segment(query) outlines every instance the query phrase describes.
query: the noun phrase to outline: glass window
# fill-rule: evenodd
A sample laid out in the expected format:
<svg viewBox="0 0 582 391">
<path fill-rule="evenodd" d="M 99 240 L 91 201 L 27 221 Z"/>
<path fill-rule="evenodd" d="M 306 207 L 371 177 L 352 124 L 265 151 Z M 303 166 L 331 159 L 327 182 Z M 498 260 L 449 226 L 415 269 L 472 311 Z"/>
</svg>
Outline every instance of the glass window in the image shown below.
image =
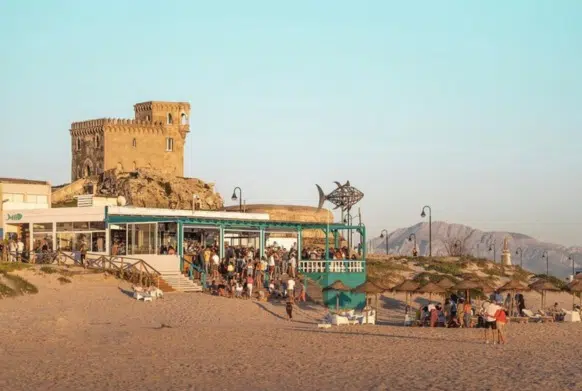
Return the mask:
<svg viewBox="0 0 582 391">
<path fill-rule="evenodd" d="M 26 202 L 29 203 L 37 203 L 37 196 L 35 195 L 28 194 L 26 197 Z"/>
<path fill-rule="evenodd" d="M 127 229 L 127 225 L 123 224 L 124 225 L 110 225 L 110 247 L 111 255 L 115 256 L 118 255 L 127 255 L 127 250 L 128 246 L 127 239 L 132 236 L 128 234 Z"/>
<path fill-rule="evenodd" d="M 166 138 L 166 151 L 170 152 L 174 150 L 174 142 L 173 138 Z"/>
<path fill-rule="evenodd" d="M 81 251 L 83 247 L 88 251 L 90 247 L 91 239 L 91 233 L 75 233 L 74 236 L 73 251 Z"/>
<path fill-rule="evenodd" d="M 53 224 L 51 223 L 33 223 L 33 232 L 35 233 L 39 232 L 38 233 L 44 232 L 42 233 L 52 233 L 53 229 Z"/>
<path fill-rule="evenodd" d="M 99 221 L 95 222 L 90 222 L 90 229 L 93 230 L 105 230 L 105 222 Z"/>
<path fill-rule="evenodd" d="M 9 201 L 7 202 L 18 203 L 23 203 L 24 201 L 24 194 L 18 193 L 4 193 L 4 199 L 6 199 Z"/>
<path fill-rule="evenodd" d="M 92 252 L 96 252 L 100 253 L 105 252 L 106 234 L 105 232 L 92 232 L 92 245 L 90 251 Z"/>
<path fill-rule="evenodd" d="M 158 249 L 158 254 L 177 253 L 177 223 L 158 223 L 158 233 L 157 237 Z"/>
<path fill-rule="evenodd" d="M 48 204 L 48 196 L 44 195 L 38 195 L 37 194 L 36 199 L 37 204 Z"/>
<path fill-rule="evenodd" d="M 88 231 L 89 229 L 89 222 L 73 222 L 73 230 L 76 231 Z"/>
<path fill-rule="evenodd" d="M 136 255 L 143 254 L 156 254 L 155 241 L 155 236 L 156 226 L 155 222 L 150 224 L 136 224 L 132 226 L 130 246 L 130 254 Z"/>
<path fill-rule="evenodd" d="M 73 251 L 73 246 L 74 234 L 72 233 L 57 233 L 57 250 L 66 251 Z"/>
<path fill-rule="evenodd" d="M 73 223 L 71 222 L 57 222 L 56 224 L 56 228 L 57 232 L 63 232 L 72 231 L 73 229 Z"/>
<path fill-rule="evenodd" d="M 53 251 L 53 243 L 52 236 L 47 233 L 41 233 L 33 232 L 33 251 L 37 253 L 42 252 L 46 252 Z"/>
</svg>

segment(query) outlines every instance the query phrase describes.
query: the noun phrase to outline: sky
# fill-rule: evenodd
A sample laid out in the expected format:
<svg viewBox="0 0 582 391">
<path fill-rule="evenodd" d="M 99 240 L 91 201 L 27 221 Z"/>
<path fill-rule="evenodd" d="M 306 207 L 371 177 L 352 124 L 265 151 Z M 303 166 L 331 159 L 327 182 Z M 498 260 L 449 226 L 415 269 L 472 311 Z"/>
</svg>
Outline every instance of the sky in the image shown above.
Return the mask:
<svg viewBox="0 0 582 391">
<path fill-rule="evenodd" d="M 461 223 L 481 229 L 518 232 L 563 245 L 582 245 L 582 207 L 578 202 L 582 187 L 582 109 L 582 2 L 575 0 L 376 1 L 298 0 L 291 2 L 249 0 L 181 1 L 120 0 L 82 1 L 0 0 L 0 176 L 46 179 L 57 185 L 70 181 L 70 122 L 106 117 L 133 118 L 133 104 L 150 100 L 187 101 L 191 103 L 190 128 L 185 159 L 185 174 L 214 183 L 229 205 L 233 187 L 240 186 L 247 203 L 318 205 L 317 183 L 328 193 L 334 189 L 333 181 L 348 181 L 366 194 L 359 206 L 369 237 L 418 223 L 422 206 L 431 205 L 433 220 Z"/>
</svg>

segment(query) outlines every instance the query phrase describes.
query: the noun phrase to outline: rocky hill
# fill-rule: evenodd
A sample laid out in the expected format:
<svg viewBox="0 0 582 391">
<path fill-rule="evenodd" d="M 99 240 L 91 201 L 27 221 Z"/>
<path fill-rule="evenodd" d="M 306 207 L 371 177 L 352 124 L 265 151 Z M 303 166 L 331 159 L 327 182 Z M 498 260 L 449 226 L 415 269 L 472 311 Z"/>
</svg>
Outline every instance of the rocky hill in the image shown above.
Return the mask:
<svg viewBox="0 0 582 391">
<path fill-rule="evenodd" d="M 75 196 L 90 193 L 96 196 L 111 197 L 123 196 L 129 205 L 140 207 L 180 209 L 192 209 L 195 196 L 197 209 L 208 210 L 215 210 L 223 207 L 223 199 L 214 189 L 214 184 L 204 182 L 195 178 L 174 177 L 163 174 L 154 169 L 140 168 L 133 172 L 123 173 L 112 170 L 107 171 L 100 175 L 82 179 L 66 185 L 53 189 L 52 200 L 54 207 L 69 205 L 75 203 Z"/>
<path fill-rule="evenodd" d="M 556 244 L 542 242 L 523 234 L 507 232 L 486 232 L 465 225 L 440 222 L 432 222 L 432 256 L 450 256 L 469 255 L 493 260 L 494 254 L 496 262 L 500 262 L 503 239 L 508 236 L 512 259 L 512 264 L 519 265 L 523 257 L 523 268 L 530 270 L 535 273 L 546 273 L 546 259 L 541 256 L 547 251 L 549 258 L 549 273 L 562 278 L 572 274 L 572 261 L 568 259 L 572 255 L 576 264 L 576 269 L 582 268 L 582 250 L 579 246 L 573 247 L 568 247 Z M 408 241 L 411 234 L 415 235 L 420 255 L 427 255 L 429 250 L 429 230 L 428 223 L 419 223 L 413 226 L 396 230 L 388 235 L 389 254 L 411 255 L 415 239 Z M 376 237 L 371 240 L 370 252 L 374 254 L 385 254 L 385 238 Z M 522 251 L 522 256 L 515 253 L 520 247 Z"/>
</svg>

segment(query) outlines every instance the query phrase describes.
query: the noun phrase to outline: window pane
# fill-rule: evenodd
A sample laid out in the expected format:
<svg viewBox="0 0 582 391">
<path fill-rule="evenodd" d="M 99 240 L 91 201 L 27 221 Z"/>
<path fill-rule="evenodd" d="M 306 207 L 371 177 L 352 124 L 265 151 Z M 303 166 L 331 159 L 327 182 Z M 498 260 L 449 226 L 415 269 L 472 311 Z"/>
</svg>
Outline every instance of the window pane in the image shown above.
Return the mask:
<svg viewBox="0 0 582 391">
<path fill-rule="evenodd" d="M 57 232 L 61 232 L 72 231 L 73 229 L 73 223 L 71 222 L 60 222 L 62 223 L 57 222 L 56 225 Z"/>
<path fill-rule="evenodd" d="M 127 237 L 131 237 L 131 233 L 127 235 L 127 225 L 123 224 L 124 225 L 112 225 L 110 228 L 110 247 L 111 255 L 115 256 L 120 255 L 127 255 L 128 244 L 127 243 Z"/>
<path fill-rule="evenodd" d="M 89 222 L 74 222 L 73 225 L 73 230 L 77 231 L 81 231 L 81 230 L 85 231 L 89 230 Z"/>
<path fill-rule="evenodd" d="M 5 193 L 4 195 L 5 199 L 8 199 L 10 203 L 11 202 L 16 203 L 20 203 L 24 202 L 24 194 L 16 193 Z"/>
<path fill-rule="evenodd" d="M 177 253 L 177 223 L 158 223 L 158 240 L 157 242 L 159 254 Z"/>
<path fill-rule="evenodd" d="M 102 231 L 103 232 L 93 232 L 92 235 L 92 241 L 91 252 L 105 252 L 105 247 L 106 233 Z"/>
<path fill-rule="evenodd" d="M 53 249 L 52 234 L 43 233 L 39 233 L 33 232 L 33 251 L 37 253 L 41 252 L 45 252 L 52 251 Z"/>
<path fill-rule="evenodd" d="M 70 233 L 57 233 L 57 249 L 63 251 L 72 251 L 73 247 L 74 234 Z"/>
<path fill-rule="evenodd" d="M 36 233 L 44 232 L 45 233 L 47 232 L 52 233 L 53 228 L 53 224 L 51 223 L 34 223 L 33 226 L 33 232 Z"/>
<path fill-rule="evenodd" d="M 90 222 L 90 229 L 93 230 L 105 230 L 105 222 Z"/>
<path fill-rule="evenodd" d="M 37 195 L 36 198 L 36 202 L 39 204 L 48 204 L 48 197 L 45 195 Z"/>
<path fill-rule="evenodd" d="M 88 251 L 90 247 L 89 244 L 91 241 L 91 233 L 76 233 L 75 235 L 73 247 L 73 251 L 81 251 L 83 247 Z"/>
<path fill-rule="evenodd" d="M 155 232 L 156 224 L 134 224 L 132 231 L 131 254 L 135 255 L 144 254 L 155 254 Z"/>
<path fill-rule="evenodd" d="M 37 196 L 35 195 L 29 195 L 31 194 L 27 195 L 26 200 L 27 203 L 37 203 Z"/>
</svg>

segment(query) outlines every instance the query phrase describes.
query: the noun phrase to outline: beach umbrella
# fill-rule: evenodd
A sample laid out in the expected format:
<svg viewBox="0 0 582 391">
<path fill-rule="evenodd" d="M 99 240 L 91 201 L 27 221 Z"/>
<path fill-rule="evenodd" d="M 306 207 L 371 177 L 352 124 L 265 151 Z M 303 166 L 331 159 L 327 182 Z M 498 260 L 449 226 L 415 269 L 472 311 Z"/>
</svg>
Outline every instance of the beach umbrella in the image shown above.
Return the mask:
<svg viewBox="0 0 582 391">
<path fill-rule="evenodd" d="M 470 294 L 470 290 L 480 290 L 485 293 L 493 292 L 495 288 L 493 288 L 483 281 L 476 279 L 471 279 L 467 280 L 464 280 L 455 285 L 451 290 L 461 291 L 465 291 L 466 295 L 466 298 L 470 304 L 471 301 Z"/>
<path fill-rule="evenodd" d="M 573 310 L 574 308 L 574 302 L 575 298 L 574 294 L 579 292 L 580 296 L 580 304 L 582 307 L 582 279 L 577 279 L 579 280 L 575 280 L 569 284 L 568 283 L 567 289 L 572 293 L 573 297 Z"/>
<path fill-rule="evenodd" d="M 508 309 L 510 314 L 513 314 L 514 305 L 514 301 L 515 295 L 517 291 L 529 291 L 530 289 L 526 284 L 517 280 L 511 280 L 498 289 L 500 291 L 507 291 L 511 292 L 511 297 L 510 308 Z"/>
<path fill-rule="evenodd" d="M 444 277 L 444 278 L 437 282 L 437 285 L 445 289 L 446 290 L 448 290 L 455 286 L 455 283 L 446 277 Z"/>
<path fill-rule="evenodd" d="M 429 295 L 429 302 L 432 301 L 432 294 L 445 294 L 447 290 L 444 288 L 435 283 L 431 282 L 430 282 L 416 290 L 419 293 L 428 293 Z"/>
<path fill-rule="evenodd" d="M 378 308 L 378 295 L 382 293 L 387 290 L 369 281 L 367 281 L 359 285 L 355 288 L 351 290 L 354 293 L 372 294 L 375 295 L 375 308 L 376 318 L 377 320 Z M 366 313 L 366 325 L 368 322 L 368 310 Z"/>
<path fill-rule="evenodd" d="M 549 291 L 560 291 L 560 288 L 556 287 L 555 285 L 548 281 L 543 279 L 540 279 L 529 285 L 529 288 L 538 292 L 541 294 L 541 306 L 542 312 L 545 307 L 546 292 Z"/>
<path fill-rule="evenodd" d="M 406 305 L 410 304 L 409 303 L 409 296 L 411 297 L 412 293 L 416 291 L 420 286 L 420 284 L 414 281 L 410 280 L 406 280 L 392 288 L 394 291 L 399 292 L 405 292 L 406 294 Z"/>
<path fill-rule="evenodd" d="M 348 292 L 352 289 L 346 285 L 340 280 L 336 280 L 335 282 L 328 286 L 324 288 L 323 287 L 323 291 L 336 291 L 336 312 L 340 311 L 339 310 L 339 298 L 340 292 Z"/>
</svg>

